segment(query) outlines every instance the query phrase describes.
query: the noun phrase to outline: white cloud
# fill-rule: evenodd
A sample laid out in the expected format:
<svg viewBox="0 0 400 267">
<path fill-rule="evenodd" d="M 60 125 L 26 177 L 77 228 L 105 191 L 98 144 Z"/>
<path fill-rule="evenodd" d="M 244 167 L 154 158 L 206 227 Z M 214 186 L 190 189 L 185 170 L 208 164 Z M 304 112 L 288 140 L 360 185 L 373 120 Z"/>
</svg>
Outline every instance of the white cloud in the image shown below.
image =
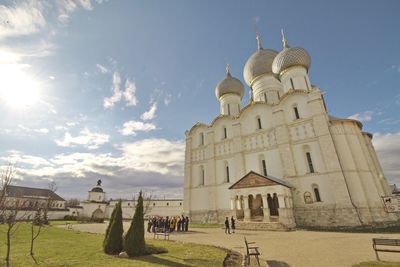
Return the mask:
<svg viewBox="0 0 400 267">
<path fill-rule="evenodd" d="M 372 117 L 374 113 L 373 111 L 364 111 L 366 112 L 358 113 L 357 113 L 353 115 L 348 117 L 348 119 L 353 119 L 357 120 L 361 122 L 367 122 L 372 120 Z"/>
<path fill-rule="evenodd" d="M 156 116 L 157 106 L 157 102 L 155 102 L 151 104 L 150 109 L 142 114 L 141 117 L 142 120 L 151 120 L 155 118 Z"/>
<path fill-rule="evenodd" d="M 384 134 L 378 133 L 374 133 L 374 137 L 372 141 L 374 145 L 376 151 L 385 174 L 389 179 L 391 183 L 395 183 L 400 184 L 400 166 L 399 162 L 400 156 L 400 132 L 395 133 L 390 133 Z"/>
<path fill-rule="evenodd" d="M 87 129 L 83 129 L 78 136 L 74 137 L 69 133 L 70 132 L 65 133 L 63 140 L 55 140 L 55 141 L 58 146 L 67 147 L 75 147 L 76 145 L 80 145 L 88 148 L 89 149 L 96 149 L 100 147 L 102 145 L 109 142 L 110 136 L 106 134 L 97 133 L 93 133 L 91 132 Z"/>
<path fill-rule="evenodd" d="M 163 174 L 182 175 L 183 169 L 185 145 L 183 141 L 172 141 L 164 139 L 146 139 L 131 143 L 122 144 L 120 148 L 122 151 L 127 164 L 136 170 L 147 172 L 151 171 Z"/>
<path fill-rule="evenodd" d="M 12 164 L 17 164 L 15 165 L 20 166 L 22 164 L 27 164 L 34 168 L 46 166 L 51 166 L 51 163 L 47 160 L 41 157 L 21 154 L 23 153 L 19 151 L 11 150 L 13 151 L 8 151 L 10 155 L 6 156 L 0 157 L 0 159 L 6 162 L 8 162 Z"/>
<path fill-rule="evenodd" d="M 167 106 L 171 103 L 172 99 L 172 95 L 168 93 L 169 94 L 166 94 L 164 98 L 164 102 L 165 106 Z"/>
<path fill-rule="evenodd" d="M 99 69 L 97 70 L 103 74 L 107 73 L 110 71 L 105 66 L 100 64 L 96 64 L 96 68 Z"/>
<path fill-rule="evenodd" d="M 42 13 L 43 9 L 42 3 L 39 1 L 26 1 L 24 2 L 14 3 L 13 6 L 0 5 L 0 17 L 1 21 L 0 26 L 0 38 L 8 37 L 13 36 L 28 35 L 33 34 L 41 30 L 46 24 L 45 18 Z"/>
<path fill-rule="evenodd" d="M 49 129 L 45 128 L 30 128 L 23 125 L 19 124 L 17 127 L 18 130 L 29 134 L 32 133 L 46 134 L 49 133 Z"/>
<path fill-rule="evenodd" d="M 157 129 L 155 125 L 151 123 L 144 123 L 140 121 L 128 121 L 123 124 L 123 128 L 119 130 L 120 133 L 124 135 L 134 135 L 137 133 L 135 132 L 141 131 L 148 132 Z"/>
<path fill-rule="evenodd" d="M 127 103 L 125 104 L 128 106 L 136 106 L 138 101 L 137 100 L 135 93 L 136 93 L 136 87 L 135 83 L 131 82 L 130 79 L 127 79 L 125 83 L 125 90 L 123 94 L 125 99 Z"/>
<path fill-rule="evenodd" d="M 92 10 L 93 8 L 92 4 L 90 0 L 79 0 L 80 5 L 85 9 L 88 10 Z"/>
<path fill-rule="evenodd" d="M 118 72 L 114 72 L 113 77 L 112 84 L 112 88 L 113 94 L 111 97 L 107 98 L 104 99 L 104 101 L 103 106 L 106 108 L 111 108 L 113 107 L 115 103 L 120 101 L 122 96 L 122 93 L 120 89 L 121 79 L 120 75 Z"/>
</svg>

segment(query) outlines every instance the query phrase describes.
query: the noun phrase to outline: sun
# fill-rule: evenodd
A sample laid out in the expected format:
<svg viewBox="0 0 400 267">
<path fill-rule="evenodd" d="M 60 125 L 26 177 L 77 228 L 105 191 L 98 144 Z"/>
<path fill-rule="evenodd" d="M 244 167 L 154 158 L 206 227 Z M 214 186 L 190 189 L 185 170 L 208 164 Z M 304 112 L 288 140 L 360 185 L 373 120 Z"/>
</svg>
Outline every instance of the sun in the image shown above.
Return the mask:
<svg viewBox="0 0 400 267">
<path fill-rule="evenodd" d="M 8 65 L 6 66 L 0 66 L 0 99 L 12 108 L 21 109 L 29 107 L 35 104 L 39 101 L 40 95 L 40 89 L 39 82 L 23 68 L 17 65 Z"/>
</svg>

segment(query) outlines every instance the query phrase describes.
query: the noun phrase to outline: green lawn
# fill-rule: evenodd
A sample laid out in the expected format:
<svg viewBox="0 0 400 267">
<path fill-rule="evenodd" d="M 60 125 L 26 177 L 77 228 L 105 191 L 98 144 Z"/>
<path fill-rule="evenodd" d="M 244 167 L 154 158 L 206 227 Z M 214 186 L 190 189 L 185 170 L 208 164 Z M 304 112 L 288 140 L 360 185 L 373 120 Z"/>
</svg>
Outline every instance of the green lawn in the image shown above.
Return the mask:
<svg viewBox="0 0 400 267">
<path fill-rule="evenodd" d="M 222 262 L 226 255 L 226 251 L 215 247 L 193 244 L 186 244 L 172 241 L 152 240 L 146 240 L 147 243 L 158 247 L 164 247 L 169 251 L 167 253 L 140 257 L 133 259 L 123 259 L 113 256 L 105 255 L 102 250 L 103 235 L 70 231 L 52 226 L 48 226 L 43 229 L 41 234 L 36 241 L 36 245 L 35 254 L 40 266 L 221 266 Z M 11 266 L 35 266 L 33 260 L 29 257 L 30 239 L 30 229 L 28 223 L 20 223 L 17 230 L 12 238 Z M 5 236 L 6 226 L 0 224 L 0 266 L 4 266 L 5 262 Z"/>
</svg>

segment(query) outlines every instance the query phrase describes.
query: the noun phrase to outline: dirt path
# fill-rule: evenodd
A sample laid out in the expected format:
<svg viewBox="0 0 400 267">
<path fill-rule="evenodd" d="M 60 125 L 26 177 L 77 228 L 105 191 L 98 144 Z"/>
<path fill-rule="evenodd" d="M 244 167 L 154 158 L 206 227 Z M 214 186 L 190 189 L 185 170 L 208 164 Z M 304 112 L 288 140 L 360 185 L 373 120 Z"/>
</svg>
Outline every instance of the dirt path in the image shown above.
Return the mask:
<svg viewBox="0 0 400 267">
<path fill-rule="evenodd" d="M 253 231 L 237 230 L 235 234 L 228 235 L 224 233 L 224 229 L 206 229 L 194 228 L 190 231 L 185 233 L 172 233 L 169 239 L 185 242 L 189 242 L 219 246 L 245 253 L 244 240 L 244 236 L 250 241 L 255 242 L 262 249 L 262 266 L 267 266 L 266 261 L 270 261 L 270 267 L 272 261 L 283 262 L 295 267 L 299 266 L 334 267 L 351 266 L 360 262 L 375 260 L 375 256 L 372 246 L 371 238 L 376 237 L 400 238 L 400 234 L 381 234 L 359 233 L 344 233 L 322 232 L 303 231 L 283 232 Z M 78 224 L 73 226 L 73 230 L 95 233 L 104 233 L 106 228 L 107 224 Z M 380 253 L 381 260 L 396 261 L 400 262 L 400 254 L 396 253 Z M 146 233 L 146 238 L 152 239 L 154 235 Z M 130 223 L 124 223 L 124 229 L 128 229 Z"/>
</svg>

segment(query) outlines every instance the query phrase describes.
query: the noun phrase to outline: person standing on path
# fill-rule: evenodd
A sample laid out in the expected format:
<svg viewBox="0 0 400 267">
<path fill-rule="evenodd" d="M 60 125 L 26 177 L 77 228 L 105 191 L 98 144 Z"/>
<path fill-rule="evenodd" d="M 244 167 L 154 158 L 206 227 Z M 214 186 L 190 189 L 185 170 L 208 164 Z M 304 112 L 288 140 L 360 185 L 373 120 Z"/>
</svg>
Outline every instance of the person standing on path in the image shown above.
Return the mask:
<svg viewBox="0 0 400 267">
<path fill-rule="evenodd" d="M 225 224 L 225 234 L 232 234 L 230 232 L 229 221 L 228 217 L 226 217 Z"/>
<path fill-rule="evenodd" d="M 232 233 L 235 233 L 235 220 L 233 216 L 231 218 L 231 225 Z"/>
</svg>

